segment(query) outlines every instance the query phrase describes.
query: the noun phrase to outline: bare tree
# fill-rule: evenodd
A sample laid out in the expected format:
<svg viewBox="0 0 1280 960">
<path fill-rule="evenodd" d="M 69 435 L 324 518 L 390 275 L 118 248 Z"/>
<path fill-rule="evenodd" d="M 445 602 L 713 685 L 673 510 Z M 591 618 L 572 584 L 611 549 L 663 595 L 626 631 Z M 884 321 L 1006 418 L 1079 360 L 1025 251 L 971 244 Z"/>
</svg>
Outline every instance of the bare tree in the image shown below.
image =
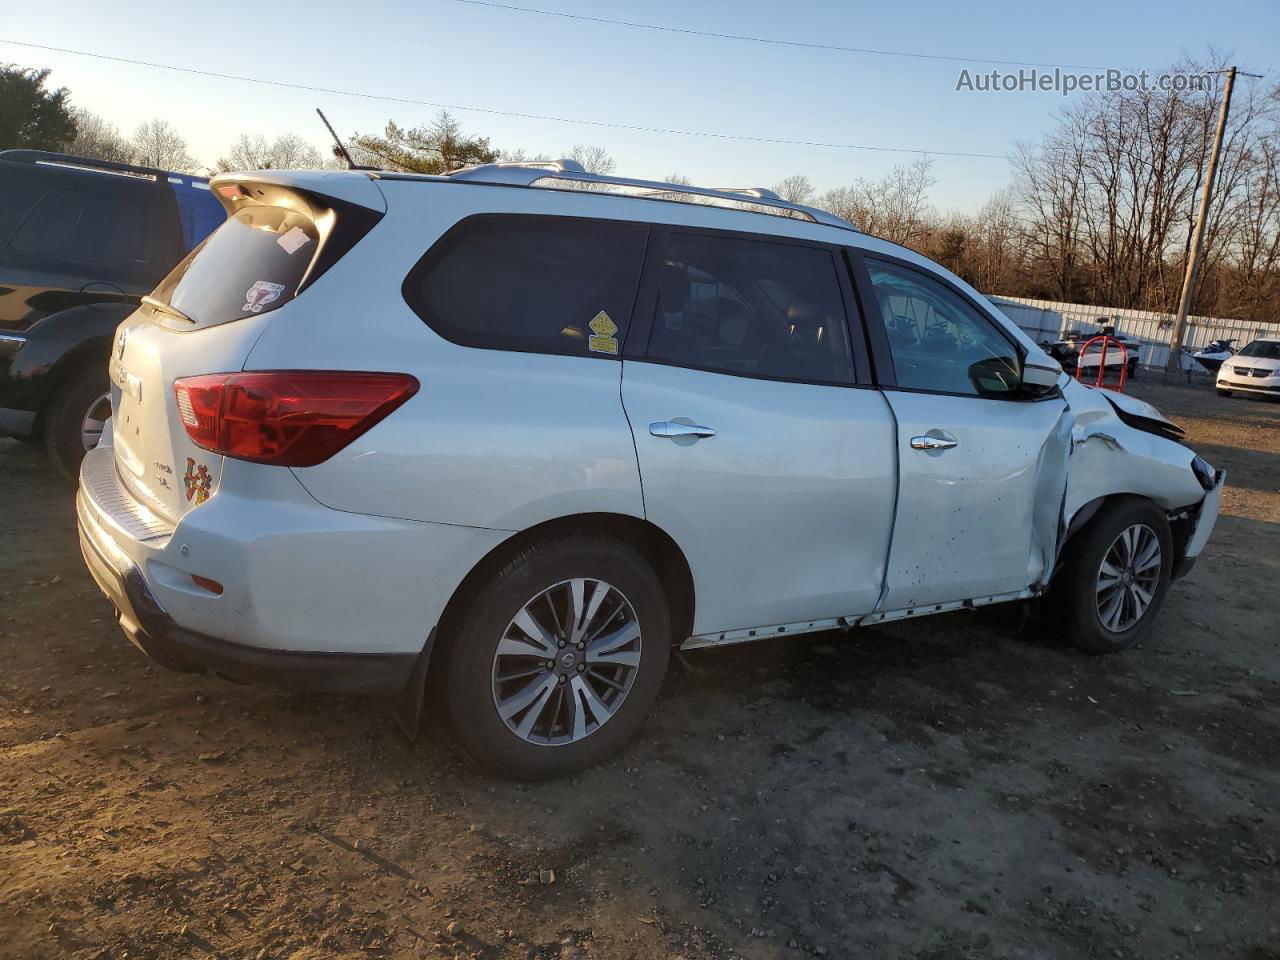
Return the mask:
<svg viewBox="0 0 1280 960">
<path fill-rule="evenodd" d="M 271 146 L 271 158 L 276 169 L 315 169 L 323 166 L 324 158 L 314 145 L 295 133 L 286 133 L 278 136 Z"/>
<path fill-rule="evenodd" d="M 587 145 L 577 144 L 573 148 L 568 157 L 580 163 L 586 172 L 606 176 L 612 175 L 616 169 L 616 163 L 605 147 L 598 145 Z"/>
<path fill-rule="evenodd" d="M 296 134 L 287 133 L 279 136 L 269 144 L 262 135 L 241 134 L 231 147 L 226 157 L 217 159 L 216 168 L 221 171 L 269 169 L 318 169 L 327 166 L 326 160 L 315 147 Z"/>
<path fill-rule="evenodd" d="M 518 163 L 532 163 L 547 162 L 554 159 L 550 155 L 543 153 L 532 154 L 522 148 L 517 149 L 500 151 L 499 158 L 502 162 Z"/>
<path fill-rule="evenodd" d="M 932 174 L 932 160 L 922 156 L 909 166 L 898 166 L 882 179 L 874 181 L 859 179 L 852 186 L 829 191 L 819 199 L 818 205 L 852 222 L 866 232 L 900 244 L 911 245 L 921 242 L 927 234 L 934 212 L 928 200 L 928 191 L 937 183 Z"/>
<path fill-rule="evenodd" d="M 773 189 L 778 196 L 789 202 L 800 204 L 809 204 L 814 196 L 815 190 L 809 178 L 804 175 L 798 174 L 789 176 L 780 181 Z"/>
<path fill-rule="evenodd" d="M 1011 189 L 1007 188 L 993 195 L 980 210 L 970 226 L 971 243 L 965 278 L 979 289 L 994 292 L 1013 289 L 1018 280 L 1022 262 L 1023 246 L 1015 196 Z"/>
<path fill-rule="evenodd" d="M 166 170 L 194 172 L 196 161 L 188 154 L 186 141 L 168 121 L 157 118 L 143 123 L 136 131 L 131 143 L 135 161 L 142 165 Z"/>
<path fill-rule="evenodd" d="M 1178 298 L 1222 91 L 1217 87 L 1112 91 L 1087 98 L 1061 114 L 1058 126 L 1035 145 L 1020 148 L 1015 159 L 1017 205 L 1024 224 L 1024 294 L 1122 307 L 1171 311 Z M 1237 85 L 1204 237 L 1200 284 L 1192 310 L 1267 319 L 1279 312 L 1280 193 L 1275 186 L 1275 165 L 1280 135 L 1280 85 L 1267 90 L 1250 83 Z M 1206 64 L 1181 63 L 1178 71 L 1208 75 L 1221 64 L 1212 61 Z"/>
<path fill-rule="evenodd" d="M 127 163 L 132 161 L 134 153 L 130 144 L 120 133 L 117 127 L 96 114 L 82 107 L 72 107 L 72 114 L 76 127 L 76 135 L 67 147 L 67 152 L 79 156 L 114 162 Z"/>
</svg>

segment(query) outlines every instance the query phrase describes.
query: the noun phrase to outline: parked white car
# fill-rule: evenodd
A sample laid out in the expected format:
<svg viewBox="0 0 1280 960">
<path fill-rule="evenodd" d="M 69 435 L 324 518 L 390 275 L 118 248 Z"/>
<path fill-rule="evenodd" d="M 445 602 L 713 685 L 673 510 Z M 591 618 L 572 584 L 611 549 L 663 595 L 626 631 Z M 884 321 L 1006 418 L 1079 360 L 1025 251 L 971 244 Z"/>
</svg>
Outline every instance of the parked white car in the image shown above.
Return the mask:
<svg viewBox="0 0 1280 960">
<path fill-rule="evenodd" d="M 117 331 L 111 362 L 113 420 L 83 466 L 77 506 L 85 560 L 135 644 L 165 666 L 326 690 L 365 691 L 393 698 L 402 724 L 414 731 L 428 677 L 469 754 L 492 771 L 523 779 L 565 774 L 611 755 L 636 731 L 657 696 L 671 651 L 870 624 L 1021 599 L 1046 598 L 1074 641 L 1090 652 L 1122 650 L 1149 633 L 1170 579 L 1188 571 L 1218 518 L 1223 476 L 1178 442 L 1179 430 L 1142 401 L 1080 385 L 969 285 L 911 250 L 862 234 L 841 219 L 770 195 L 594 176 L 565 161 L 542 165 L 487 165 L 440 177 L 368 172 L 260 172 L 213 181 L 231 216 Z"/>
<path fill-rule="evenodd" d="M 1223 361 L 1218 370 L 1216 390 L 1220 396 L 1230 396 L 1236 391 L 1280 398 L 1280 336 L 1260 338 L 1253 340 L 1232 357 Z"/>
</svg>

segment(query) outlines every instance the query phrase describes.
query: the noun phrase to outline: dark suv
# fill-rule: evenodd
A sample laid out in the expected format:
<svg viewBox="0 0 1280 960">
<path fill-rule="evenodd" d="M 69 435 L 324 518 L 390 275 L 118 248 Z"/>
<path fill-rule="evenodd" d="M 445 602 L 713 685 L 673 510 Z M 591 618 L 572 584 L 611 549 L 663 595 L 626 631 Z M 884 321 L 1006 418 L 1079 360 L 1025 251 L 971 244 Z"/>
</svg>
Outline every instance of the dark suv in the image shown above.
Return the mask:
<svg viewBox="0 0 1280 960">
<path fill-rule="evenodd" d="M 226 218 L 223 208 L 210 193 L 207 180 L 182 174 L 34 150 L 0 150 L 0 434 L 43 443 L 60 470 L 74 478 L 83 453 L 94 446 L 110 413 L 108 363 L 113 331 L 179 260 Z"/>
</svg>

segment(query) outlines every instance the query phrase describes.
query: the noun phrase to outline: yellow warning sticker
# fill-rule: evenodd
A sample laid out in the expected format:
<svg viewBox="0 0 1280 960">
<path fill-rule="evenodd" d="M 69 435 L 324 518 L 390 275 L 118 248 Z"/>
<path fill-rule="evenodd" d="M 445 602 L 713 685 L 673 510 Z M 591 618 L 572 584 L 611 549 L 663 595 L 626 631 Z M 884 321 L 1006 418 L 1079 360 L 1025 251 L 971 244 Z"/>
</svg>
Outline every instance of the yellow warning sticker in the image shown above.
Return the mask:
<svg viewBox="0 0 1280 960">
<path fill-rule="evenodd" d="M 588 324 L 594 335 L 589 338 L 589 351 L 616 355 L 618 351 L 618 344 L 615 336 L 619 328 L 604 310 L 600 310 Z"/>
<path fill-rule="evenodd" d="M 616 338 L 596 335 L 592 335 L 589 339 L 589 350 L 593 352 L 607 353 L 616 355 L 618 351 L 618 344 Z"/>
</svg>

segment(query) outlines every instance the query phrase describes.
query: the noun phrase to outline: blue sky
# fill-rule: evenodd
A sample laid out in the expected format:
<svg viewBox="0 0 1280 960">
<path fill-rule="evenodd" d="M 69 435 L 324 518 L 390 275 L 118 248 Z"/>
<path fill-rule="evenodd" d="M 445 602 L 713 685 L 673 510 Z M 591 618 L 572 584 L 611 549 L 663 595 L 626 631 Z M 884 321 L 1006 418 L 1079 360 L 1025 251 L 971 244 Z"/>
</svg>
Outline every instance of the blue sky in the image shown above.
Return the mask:
<svg viewBox="0 0 1280 960">
<path fill-rule="evenodd" d="M 204 11 L 158 0 L 105 4 L 98 0 L 11 4 L 0 23 L 0 39 L 17 40 L 311 85 L 493 109 L 648 126 L 799 140 L 1007 155 L 1016 141 L 1038 140 L 1068 99 L 1056 93 L 974 93 L 954 89 L 962 64 L 711 39 L 550 17 L 442 0 L 341 3 L 319 0 L 213 5 Z M 1158 69 L 1212 47 L 1275 82 L 1280 6 L 1272 0 L 1243 0 L 1222 17 L 1201 3 L 1074 2 L 1069 4 L 920 2 L 859 3 L 830 0 L 718 3 L 707 0 L 511 0 L 518 5 L 598 17 L 800 41 L 995 59 Z M 155 115 L 178 125 L 196 158 L 211 163 L 238 134 L 295 131 L 321 146 L 327 142 L 312 109 L 321 105 L 340 132 L 380 130 L 389 118 L 410 126 L 429 118 L 432 108 L 198 77 L 0 44 L 0 60 L 53 68 L 53 82 L 71 88 L 74 99 L 128 131 Z M 771 185 L 788 174 L 806 173 L 821 190 L 883 175 L 912 154 L 732 141 L 507 117 L 456 109 L 467 130 L 488 135 L 496 146 L 560 155 L 579 142 L 604 145 L 625 174 L 657 178 L 674 171 L 711 185 Z M 932 200 L 942 210 L 972 211 L 1011 178 L 1006 160 L 937 156 Z"/>
</svg>

